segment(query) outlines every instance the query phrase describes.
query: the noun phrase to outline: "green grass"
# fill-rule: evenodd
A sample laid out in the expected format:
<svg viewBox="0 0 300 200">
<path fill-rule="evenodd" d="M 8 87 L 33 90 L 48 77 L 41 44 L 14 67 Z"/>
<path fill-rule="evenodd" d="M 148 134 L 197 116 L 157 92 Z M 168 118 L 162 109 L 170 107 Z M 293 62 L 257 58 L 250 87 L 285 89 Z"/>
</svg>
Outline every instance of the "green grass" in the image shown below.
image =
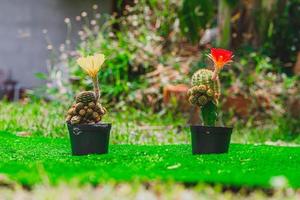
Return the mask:
<svg viewBox="0 0 300 200">
<path fill-rule="evenodd" d="M 113 126 L 111 141 L 114 144 L 144 144 L 181 143 L 186 143 L 189 139 L 186 128 L 182 131 L 182 126 L 186 125 L 186 119 L 181 116 L 175 116 L 171 113 L 163 114 L 154 114 L 151 110 L 140 111 L 133 108 L 128 108 L 124 109 L 120 109 L 115 112 L 109 112 L 102 121 L 111 122 Z M 0 131 L 7 131 L 16 134 L 20 132 L 26 132 L 31 134 L 34 136 L 59 137 L 67 137 L 68 135 L 66 130 L 65 115 L 67 107 L 61 104 L 53 103 L 38 102 L 28 103 L 24 105 L 19 103 L 12 103 L 0 102 Z"/>
<path fill-rule="evenodd" d="M 185 144 L 190 142 L 190 133 L 187 124 L 188 117 L 183 115 L 174 115 L 174 113 L 168 112 L 154 113 L 149 110 L 139 110 L 128 107 L 122 107 L 118 109 L 114 108 L 108 108 L 110 112 L 106 115 L 104 121 L 113 122 L 112 136 L 111 139 L 112 144 Z M 33 102 L 25 104 L 0 102 L 0 130 L 11 132 L 15 134 L 19 132 L 27 132 L 35 136 L 58 137 L 68 137 L 65 125 L 64 118 L 65 112 L 67 108 L 64 104 L 37 102 Z M 273 122 L 271 124 L 266 122 L 264 126 L 254 127 L 252 125 L 248 126 L 241 124 L 235 126 L 232 137 L 232 141 L 238 143 L 264 143 L 267 141 L 276 141 L 281 140 L 285 144 L 291 143 L 300 144 L 300 136 L 295 133 L 292 139 L 287 131 L 288 127 L 284 127 L 277 123 Z"/>
<path fill-rule="evenodd" d="M 232 144 L 230 150 L 230 154 L 212 155 L 199 155 L 195 156 L 191 155 L 190 145 L 111 145 L 109 154 L 105 155 L 71 156 L 69 142 L 67 138 L 23 137 L 18 137 L 5 132 L 0 132 L 0 173 L 1 173 L 22 184 L 27 185 L 33 185 L 47 181 L 51 184 L 56 184 L 63 182 L 92 183 L 92 184 L 103 183 L 110 181 L 124 182 L 129 181 L 171 181 L 193 183 L 203 182 L 220 184 L 232 186 L 252 186 L 269 187 L 272 177 L 285 176 L 290 187 L 300 188 L 300 173 L 299 169 L 300 157 L 300 147 L 280 147 L 261 145 L 252 145 Z"/>
</svg>

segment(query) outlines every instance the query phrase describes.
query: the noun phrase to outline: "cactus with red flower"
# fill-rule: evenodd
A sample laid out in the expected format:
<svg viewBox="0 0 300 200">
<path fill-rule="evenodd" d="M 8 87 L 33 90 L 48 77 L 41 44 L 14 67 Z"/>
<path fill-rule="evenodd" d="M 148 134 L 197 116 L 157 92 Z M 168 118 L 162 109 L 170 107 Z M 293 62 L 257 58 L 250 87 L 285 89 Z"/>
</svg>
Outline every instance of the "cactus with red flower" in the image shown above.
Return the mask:
<svg viewBox="0 0 300 200">
<path fill-rule="evenodd" d="M 232 52 L 224 49 L 212 48 L 211 53 L 207 56 L 213 61 L 214 65 L 214 71 L 207 69 L 201 69 L 195 72 L 192 77 L 191 84 L 192 87 L 188 90 L 189 102 L 192 104 L 200 107 L 201 111 L 202 118 L 204 125 L 215 126 L 218 115 L 218 111 L 217 107 L 220 94 L 220 83 L 218 75 L 221 69 L 228 63 L 232 62 L 233 54 Z"/>
</svg>

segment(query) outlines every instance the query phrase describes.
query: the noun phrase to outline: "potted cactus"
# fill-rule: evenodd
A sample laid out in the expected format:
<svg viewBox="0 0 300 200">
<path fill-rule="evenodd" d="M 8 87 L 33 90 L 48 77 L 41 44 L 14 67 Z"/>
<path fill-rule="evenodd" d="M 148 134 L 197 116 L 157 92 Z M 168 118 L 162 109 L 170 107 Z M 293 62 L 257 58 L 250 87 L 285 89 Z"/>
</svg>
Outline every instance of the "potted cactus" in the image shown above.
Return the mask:
<svg viewBox="0 0 300 200">
<path fill-rule="evenodd" d="M 66 120 L 69 132 L 71 144 L 72 152 L 73 155 L 100 154 L 104 154 L 108 152 L 109 137 L 110 133 L 111 125 L 110 123 L 105 123 L 101 122 L 102 117 L 107 113 L 106 109 L 102 105 L 100 101 L 100 91 L 98 81 L 98 73 L 101 67 L 105 60 L 105 56 L 102 54 L 96 54 L 92 56 L 81 57 L 76 61 L 82 69 L 86 72 L 88 76 L 92 79 L 94 91 L 83 91 L 76 95 L 75 101 L 69 110 L 68 109 Z"/>
<path fill-rule="evenodd" d="M 213 61 L 214 65 L 214 71 L 207 69 L 201 69 L 195 72 L 192 76 L 191 83 L 191 87 L 188 91 L 189 102 L 194 105 L 200 107 L 203 125 L 191 125 L 192 153 L 194 154 L 217 153 L 224 153 L 228 152 L 229 145 L 232 131 L 232 128 L 228 127 L 217 127 L 216 122 L 218 118 L 218 102 L 220 95 L 220 83 L 218 75 L 221 69 L 228 63 L 232 62 L 233 54 L 231 51 L 226 50 L 222 49 L 212 48 L 211 53 L 207 56 Z"/>
</svg>

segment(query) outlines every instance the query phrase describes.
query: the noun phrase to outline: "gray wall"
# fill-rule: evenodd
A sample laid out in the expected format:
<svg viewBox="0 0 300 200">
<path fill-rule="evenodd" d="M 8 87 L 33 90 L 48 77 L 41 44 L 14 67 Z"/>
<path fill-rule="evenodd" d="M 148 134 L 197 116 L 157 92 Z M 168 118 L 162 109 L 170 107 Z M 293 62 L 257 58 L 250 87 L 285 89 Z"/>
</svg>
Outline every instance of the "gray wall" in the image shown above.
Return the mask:
<svg viewBox="0 0 300 200">
<path fill-rule="evenodd" d="M 45 36 L 42 31 L 44 29 L 48 29 L 48 34 L 54 45 L 57 47 L 66 40 L 66 26 L 64 22 L 64 17 L 70 17 L 73 22 L 75 17 L 83 11 L 91 11 L 93 4 L 98 3 L 101 14 L 111 12 L 111 0 L 27 0 L 0 0 L 0 70 L 3 70 L 7 75 L 10 69 L 12 72 L 13 78 L 19 82 L 22 87 L 35 87 L 43 82 L 35 77 L 36 72 L 46 72 L 46 61 L 49 56 L 49 52 L 47 49 L 47 44 L 45 40 Z M 73 34 L 78 33 L 75 30 Z"/>
</svg>

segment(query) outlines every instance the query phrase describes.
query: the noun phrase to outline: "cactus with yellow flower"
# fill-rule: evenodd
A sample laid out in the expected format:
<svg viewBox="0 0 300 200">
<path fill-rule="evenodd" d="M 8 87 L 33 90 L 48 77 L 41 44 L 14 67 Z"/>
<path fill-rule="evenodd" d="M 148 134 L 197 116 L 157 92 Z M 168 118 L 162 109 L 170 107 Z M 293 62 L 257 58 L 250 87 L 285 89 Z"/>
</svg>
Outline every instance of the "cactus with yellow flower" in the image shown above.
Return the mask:
<svg viewBox="0 0 300 200">
<path fill-rule="evenodd" d="M 188 91 L 189 102 L 194 105 L 199 106 L 201 110 L 202 119 L 204 123 L 204 125 L 213 126 L 215 125 L 218 115 L 218 111 L 217 107 L 220 94 L 220 83 L 218 75 L 220 71 L 224 66 L 232 61 L 233 53 L 230 51 L 222 49 L 212 48 L 211 53 L 207 56 L 213 61 L 214 65 L 214 71 L 207 69 L 201 69 L 195 72 L 192 77 L 191 82 L 191 87 Z"/>
<path fill-rule="evenodd" d="M 75 102 L 68 111 L 67 114 L 66 121 L 71 124 L 93 124 L 97 123 L 101 121 L 103 115 L 107 112 L 105 108 L 101 105 L 100 98 L 100 90 L 98 80 L 98 73 L 101 67 L 105 60 L 105 56 L 102 54 L 96 54 L 92 56 L 80 57 L 77 61 L 78 65 L 83 69 L 92 80 L 93 86 L 94 91 L 83 91 L 76 95 Z"/>
</svg>

